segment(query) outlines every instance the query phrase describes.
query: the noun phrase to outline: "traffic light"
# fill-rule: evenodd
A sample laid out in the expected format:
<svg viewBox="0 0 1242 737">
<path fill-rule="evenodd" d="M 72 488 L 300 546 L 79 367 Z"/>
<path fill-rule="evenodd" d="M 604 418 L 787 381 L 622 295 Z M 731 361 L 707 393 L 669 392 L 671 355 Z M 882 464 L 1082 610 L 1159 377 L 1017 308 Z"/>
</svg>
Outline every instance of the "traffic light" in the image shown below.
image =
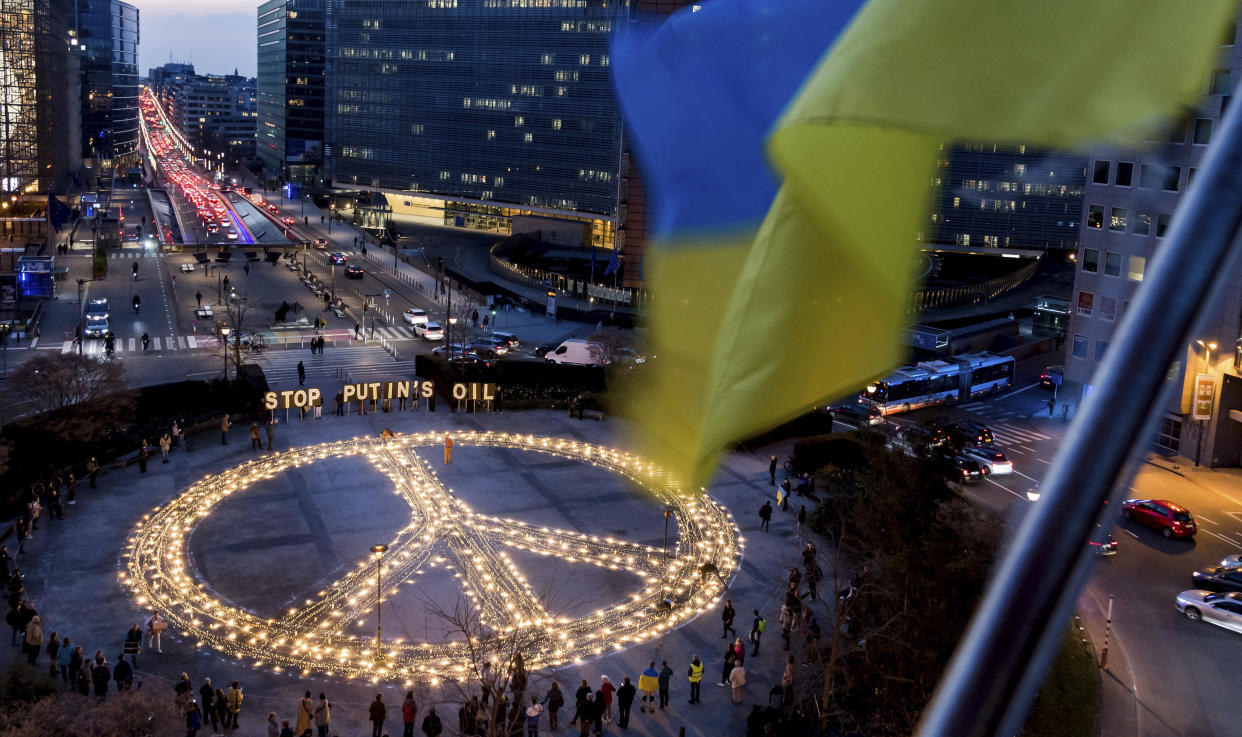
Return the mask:
<svg viewBox="0 0 1242 737">
<path fill-rule="evenodd" d="M 369 305 L 364 305 L 364 317 L 368 316 L 369 314 L 369 309 L 370 309 Z"/>
</svg>

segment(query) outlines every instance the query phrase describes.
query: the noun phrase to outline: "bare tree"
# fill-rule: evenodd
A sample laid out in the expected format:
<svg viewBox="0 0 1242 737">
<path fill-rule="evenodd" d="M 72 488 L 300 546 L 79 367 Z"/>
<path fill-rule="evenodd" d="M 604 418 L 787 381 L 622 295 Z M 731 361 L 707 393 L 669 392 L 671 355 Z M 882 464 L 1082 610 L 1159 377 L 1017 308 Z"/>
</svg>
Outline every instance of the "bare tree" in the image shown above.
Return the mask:
<svg viewBox="0 0 1242 737">
<path fill-rule="evenodd" d="M 225 301 L 223 317 L 215 323 L 215 332 L 219 340 L 215 355 L 222 357 L 225 362 L 232 365 L 234 376 L 239 376 L 242 363 L 241 354 L 243 343 L 249 345 L 254 336 L 246 334 L 246 320 L 251 307 L 247 296 L 231 292 Z M 227 327 L 227 337 L 222 329 Z"/>
<path fill-rule="evenodd" d="M 632 340 L 629 334 L 620 328 L 612 327 L 601 327 L 589 334 L 586 339 L 590 342 L 589 349 L 594 361 L 607 365 L 612 365 L 619 355 L 622 348 L 628 348 Z"/>
<path fill-rule="evenodd" d="M 15 370 L 11 380 L 22 392 L 37 412 L 46 415 L 41 419 L 51 424 L 49 428 L 62 437 L 87 440 L 96 438 L 130 414 L 133 407 L 132 397 L 125 388 L 123 367 L 119 362 L 101 360 L 85 355 L 40 352 Z"/>
<path fill-rule="evenodd" d="M 104 737 L 108 735 L 126 735 L 132 737 L 158 737 L 184 730 L 184 721 L 175 712 L 172 699 L 160 690 L 134 690 L 111 695 L 104 701 L 98 702 L 70 693 L 55 694 L 29 703 L 10 705 L 0 716 L 0 737 Z"/>
</svg>

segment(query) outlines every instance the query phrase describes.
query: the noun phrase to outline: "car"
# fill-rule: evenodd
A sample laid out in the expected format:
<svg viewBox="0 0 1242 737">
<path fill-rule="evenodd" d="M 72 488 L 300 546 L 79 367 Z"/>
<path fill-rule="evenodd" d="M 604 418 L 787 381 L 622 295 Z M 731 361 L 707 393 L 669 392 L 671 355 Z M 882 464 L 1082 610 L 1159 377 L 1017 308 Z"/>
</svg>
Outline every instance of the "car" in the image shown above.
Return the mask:
<svg viewBox="0 0 1242 737">
<path fill-rule="evenodd" d="M 1123 518 L 1160 531 L 1165 538 L 1183 537 L 1192 537 L 1198 531 L 1193 517 L 1187 509 L 1167 500 L 1155 499 L 1128 499 L 1123 502 L 1122 514 Z"/>
<path fill-rule="evenodd" d="M 1235 568 L 1229 568 L 1212 566 L 1195 571 L 1192 575 L 1192 585 L 1197 589 L 1202 589 L 1212 591 L 1237 591 L 1242 592 L 1242 570 Z"/>
<path fill-rule="evenodd" d="M 105 298 L 96 298 L 88 301 L 84 312 L 85 316 L 97 316 L 108 317 L 109 313 L 109 301 Z"/>
<path fill-rule="evenodd" d="M 977 422 L 947 423 L 941 427 L 947 434 L 949 441 L 957 447 L 963 447 L 985 445 L 990 445 L 995 440 L 992 431 L 985 424 Z"/>
<path fill-rule="evenodd" d="M 491 337 L 506 341 L 511 349 L 515 349 L 520 346 L 520 342 L 517 336 L 511 332 L 497 331 L 492 333 Z"/>
<path fill-rule="evenodd" d="M 365 271 L 359 266 L 355 264 L 349 264 L 345 270 L 345 277 L 353 279 L 362 279 Z"/>
<path fill-rule="evenodd" d="M 287 216 L 282 219 L 282 223 L 288 226 L 291 226 L 295 224 L 294 218 Z"/>
<path fill-rule="evenodd" d="M 474 340 L 470 346 L 476 354 L 488 358 L 495 358 L 507 354 L 509 349 L 507 341 L 489 337 L 483 337 Z"/>
<path fill-rule="evenodd" d="M 636 365 L 645 363 L 646 359 L 640 352 L 628 347 L 620 347 L 615 349 L 611 353 L 611 362 L 621 365 Z"/>
<path fill-rule="evenodd" d="M 191 273 L 195 271 L 195 263 L 181 263 L 180 266 L 180 271 L 183 273 Z"/>
<path fill-rule="evenodd" d="M 1218 566 L 1222 568 L 1231 568 L 1242 569 L 1242 555 L 1231 555 L 1226 557 L 1219 562 Z"/>
<path fill-rule="evenodd" d="M 1242 593 L 1215 593 L 1199 589 L 1193 589 L 1179 593 L 1175 601 L 1178 611 L 1192 621 L 1204 621 L 1237 632 L 1242 632 Z"/>
<path fill-rule="evenodd" d="M 1048 389 L 1054 389 L 1062 384 L 1063 376 L 1063 365 L 1050 365 L 1045 367 L 1040 376 L 1040 383 L 1043 388 Z"/>
<path fill-rule="evenodd" d="M 235 230 L 229 229 L 226 233 L 226 238 L 229 240 L 236 240 L 239 238 Z"/>
<path fill-rule="evenodd" d="M 319 238 L 315 240 L 315 247 L 319 249 L 325 249 L 328 245 L 328 240 L 325 238 Z"/>
<path fill-rule="evenodd" d="M 987 468 L 977 460 L 963 456 L 955 456 L 952 460 L 963 483 L 974 483 L 984 480 L 988 474 Z"/>
<path fill-rule="evenodd" d="M 1014 472 L 1012 461 L 999 449 L 984 447 L 976 447 L 967 450 L 962 454 L 966 457 L 971 458 L 983 464 L 991 475 L 1008 475 Z"/>
<path fill-rule="evenodd" d="M 423 324 L 427 323 L 429 318 L 425 310 L 417 308 L 409 308 L 403 313 L 403 317 L 406 323 L 410 325 Z"/>
<path fill-rule="evenodd" d="M 340 265 L 346 264 L 347 260 L 347 255 L 340 252 L 329 254 L 329 260 L 331 264 Z"/>
<path fill-rule="evenodd" d="M 94 314 L 88 314 L 84 319 L 84 328 L 83 332 L 86 337 L 93 338 L 104 337 L 108 332 L 110 328 L 109 319 L 106 313 L 102 315 Z"/>
<path fill-rule="evenodd" d="M 882 423 L 884 419 L 883 413 L 878 409 L 860 402 L 835 405 L 829 405 L 828 409 L 830 410 L 834 418 L 861 427 L 865 425 L 874 425 Z"/>
<path fill-rule="evenodd" d="M 546 354 L 556 349 L 559 344 L 541 344 L 535 348 L 535 356 L 539 358 L 545 358 Z"/>
<path fill-rule="evenodd" d="M 480 356 L 469 353 L 455 355 L 449 359 L 449 363 L 459 367 L 487 368 L 492 366 L 492 362 Z"/>
<path fill-rule="evenodd" d="M 436 356 L 443 356 L 474 352 L 468 343 L 456 342 L 443 344 L 434 348 L 431 353 Z"/>
<path fill-rule="evenodd" d="M 431 322 L 415 324 L 413 328 L 415 335 L 425 340 L 432 341 L 444 340 L 445 334 L 443 327 L 437 323 Z"/>
</svg>

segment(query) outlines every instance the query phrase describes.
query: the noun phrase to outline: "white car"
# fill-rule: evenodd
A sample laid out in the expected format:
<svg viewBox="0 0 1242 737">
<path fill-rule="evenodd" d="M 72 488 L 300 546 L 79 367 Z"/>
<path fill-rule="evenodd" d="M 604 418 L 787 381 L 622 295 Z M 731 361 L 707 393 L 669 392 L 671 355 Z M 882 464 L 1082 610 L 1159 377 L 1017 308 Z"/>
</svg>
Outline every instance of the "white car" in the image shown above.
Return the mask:
<svg viewBox="0 0 1242 737">
<path fill-rule="evenodd" d="M 963 452 L 963 456 L 976 461 L 987 468 L 990 475 L 1008 475 L 1014 472 L 1013 463 L 998 449 L 986 447 L 974 447 Z"/>
<path fill-rule="evenodd" d="M 445 339 L 444 329 L 439 324 L 431 322 L 414 324 L 413 329 L 416 336 L 429 341 L 437 341 Z"/>
<path fill-rule="evenodd" d="M 195 263 L 182 263 L 180 266 L 180 271 L 183 273 L 191 273 L 195 271 Z"/>
<path fill-rule="evenodd" d="M 231 229 L 226 232 L 226 238 L 229 240 L 237 240 L 238 238 L 237 232 Z"/>
<path fill-rule="evenodd" d="M 403 314 L 404 320 L 410 325 L 426 324 L 429 319 L 425 310 L 414 308 L 409 308 Z"/>
<path fill-rule="evenodd" d="M 1189 619 L 1193 621 L 1205 621 L 1238 632 L 1242 632 L 1242 593 L 1235 592 L 1225 593 L 1215 593 L 1199 589 L 1193 589 L 1181 592 L 1176 598 L 1177 609 Z"/>
</svg>

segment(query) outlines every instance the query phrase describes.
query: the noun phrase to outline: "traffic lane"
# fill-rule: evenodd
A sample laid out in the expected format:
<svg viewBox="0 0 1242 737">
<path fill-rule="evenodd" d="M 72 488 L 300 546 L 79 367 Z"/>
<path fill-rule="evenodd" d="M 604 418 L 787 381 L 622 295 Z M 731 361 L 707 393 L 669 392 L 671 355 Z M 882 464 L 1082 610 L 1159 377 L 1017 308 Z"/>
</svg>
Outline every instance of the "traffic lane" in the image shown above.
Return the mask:
<svg viewBox="0 0 1242 737">
<path fill-rule="evenodd" d="M 120 276 L 91 282 L 87 299 L 107 298 L 109 303 L 110 328 L 118 339 L 137 338 L 145 332 L 153 337 L 167 334 L 167 315 L 165 311 L 158 277 L 153 273 L 157 262 L 153 259 L 138 259 L 134 263 L 142 262 L 138 280 L 133 279 L 128 268 Z M 138 311 L 133 310 L 133 298 L 136 294 L 140 300 L 140 307 Z M 113 260 L 110 264 L 128 262 Z"/>
<path fill-rule="evenodd" d="M 260 212 L 258 208 L 245 197 L 234 192 L 221 193 L 225 199 L 234 210 L 253 236 L 256 244 L 265 245 L 272 247 L 285 247 L 291 244 L 291 240 L 285 237 L 286 229 L 282 226 L 277 225 L 264 213 Z"/>
</svg>

